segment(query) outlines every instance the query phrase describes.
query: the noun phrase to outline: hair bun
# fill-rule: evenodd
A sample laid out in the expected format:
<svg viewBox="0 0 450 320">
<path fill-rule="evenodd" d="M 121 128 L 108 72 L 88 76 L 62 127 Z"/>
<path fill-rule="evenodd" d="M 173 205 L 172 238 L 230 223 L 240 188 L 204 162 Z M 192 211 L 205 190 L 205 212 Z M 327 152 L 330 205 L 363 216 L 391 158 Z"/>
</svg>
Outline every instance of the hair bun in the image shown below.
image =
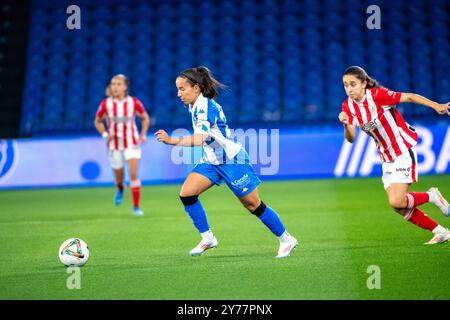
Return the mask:
<svg viewBox="0 0 450 320">
<path fill-rule="evenodd" d="M 210 70 L 209 72 L 209 69 L 203 66 L 198 66 L 200 67 L 196 67 L 196 71 L 200 73 L 205 73 L 209 74 Z"/>
</svg>

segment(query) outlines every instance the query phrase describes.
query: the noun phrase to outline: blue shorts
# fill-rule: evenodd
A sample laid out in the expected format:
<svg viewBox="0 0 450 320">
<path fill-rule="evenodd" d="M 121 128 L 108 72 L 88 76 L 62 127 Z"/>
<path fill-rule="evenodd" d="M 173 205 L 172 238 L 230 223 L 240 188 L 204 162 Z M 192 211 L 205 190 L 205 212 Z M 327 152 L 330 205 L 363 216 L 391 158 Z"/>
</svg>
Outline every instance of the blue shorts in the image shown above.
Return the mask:
<svg viewBox="0 0 450 320">
<path fill-rule="evenodd" d="M 208 178 L 213 184 L 220 185 L 223 180 L 236 196 L 240 198 L 243 197 L 253 191 L 261 182 L 250 163 L 241 164 L 227 163 L 218 165 L 214 165 L 205 163 L 198 163 L 192 171 L 200 174 Z"/>
</svg>

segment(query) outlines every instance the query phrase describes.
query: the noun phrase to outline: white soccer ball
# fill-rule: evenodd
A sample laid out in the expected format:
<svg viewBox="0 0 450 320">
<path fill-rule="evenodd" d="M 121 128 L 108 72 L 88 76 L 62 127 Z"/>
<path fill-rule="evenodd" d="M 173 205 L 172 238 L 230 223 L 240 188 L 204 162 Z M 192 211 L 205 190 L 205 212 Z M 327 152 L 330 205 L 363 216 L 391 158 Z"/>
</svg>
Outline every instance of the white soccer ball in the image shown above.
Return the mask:
<svg viewBox="0 0 450 320">
<path fill-rule="evenodd" d="M 59 251 L 59 258 L 62 263 L 67 266 L 82 266 L 88 261 L 89 255 L 89 249 L 86 243 L 82 240 L 78 238 L 72 238 L 67 240 L 60 246 Z"/>
</svg>

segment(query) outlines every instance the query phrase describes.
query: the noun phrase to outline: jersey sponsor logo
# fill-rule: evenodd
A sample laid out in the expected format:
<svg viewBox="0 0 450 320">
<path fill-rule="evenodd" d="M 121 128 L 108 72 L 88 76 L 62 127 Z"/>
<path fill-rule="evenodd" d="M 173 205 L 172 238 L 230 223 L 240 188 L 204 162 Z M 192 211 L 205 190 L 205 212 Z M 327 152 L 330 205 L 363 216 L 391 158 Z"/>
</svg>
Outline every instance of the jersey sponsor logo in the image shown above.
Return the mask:
<svg viewBox="0 0 450 320">
<path fill-rule="evenodd" d="M 378 128 L 378 119 L 375 119 L 361 126 L 361 129 L 366 132 L 371 132 Z"/>
<path fill-rule="evenodd" d="M 120 123 L 128 123 L 132 121 L 132 117 L 130 116 L 118 116 L 114 117 L 115 116 L 111 117 L 111 121 L 113 122 Z"/>
<path fill-rule="evenodd" d="M 18 164 L 19 156 L 17 143 L 13 140 L 0 140 L 0 184 L 8 180 L 14 173 Z"/>
</svg>

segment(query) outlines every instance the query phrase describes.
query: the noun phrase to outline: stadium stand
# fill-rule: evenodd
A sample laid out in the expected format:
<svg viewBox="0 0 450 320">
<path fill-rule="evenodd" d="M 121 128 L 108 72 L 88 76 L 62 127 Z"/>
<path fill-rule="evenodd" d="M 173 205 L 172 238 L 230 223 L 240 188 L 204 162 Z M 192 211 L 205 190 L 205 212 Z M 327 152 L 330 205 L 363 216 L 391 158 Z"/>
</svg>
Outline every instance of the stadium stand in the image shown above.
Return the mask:
<svg viewBox="0 0 450 320">
<path fill-rule="evenodd" d="M 390 10 L 383 11 L 383 1 L 366 1 L 356 2 L 328 0 L 324 1 L 266 0 L 256 2 L 247 0 L 183 1 L 113 1 L 116 5 L 106 5 L 104 1 L 78 1 L 81 11 L 81 30 L 68 30 L 64 24 L 68 16 L 59 0 L 35 0 L 33 4 L 28 45 L 27 67 L 21 119 L 21 135 L 26 136 L 63 132 L 93 132 L 92 121 L 97 108 L 104 95 L 105 87 L 113 74 L 123 73 L 129 76 L 132 94 L 140 98 L 148 109 L 156 126 L 168 128 L 182 126 L 189 127 L 189 120 L 177 97 L 174 79 L 182 69 L 203 64 L 211 69 L 217 78 L 229 87 L 218 99 L 227 111 L 228 120 L 234 126 L 269 125 L 307 125 L 321 123 L 335 123 L 345 94 L 341 82 L 342 73 L 348 65 L 361 65 L 385 86 L 398 91 L 412 91 L 441 102 L 450 101 L 450 71 L 448 26 L 450 5 L 448 1 L 400 0 L 391 3 Z M 366 26 L 366 7 L 372 4 L 378 4 L 382 11 L 382 30 L 369 30 Z M 406 105 L 401 108 L 410 121 L 423 121 L 435 117 L 433 111 L 425 108 L 411 108 Z"/>
</svg>

